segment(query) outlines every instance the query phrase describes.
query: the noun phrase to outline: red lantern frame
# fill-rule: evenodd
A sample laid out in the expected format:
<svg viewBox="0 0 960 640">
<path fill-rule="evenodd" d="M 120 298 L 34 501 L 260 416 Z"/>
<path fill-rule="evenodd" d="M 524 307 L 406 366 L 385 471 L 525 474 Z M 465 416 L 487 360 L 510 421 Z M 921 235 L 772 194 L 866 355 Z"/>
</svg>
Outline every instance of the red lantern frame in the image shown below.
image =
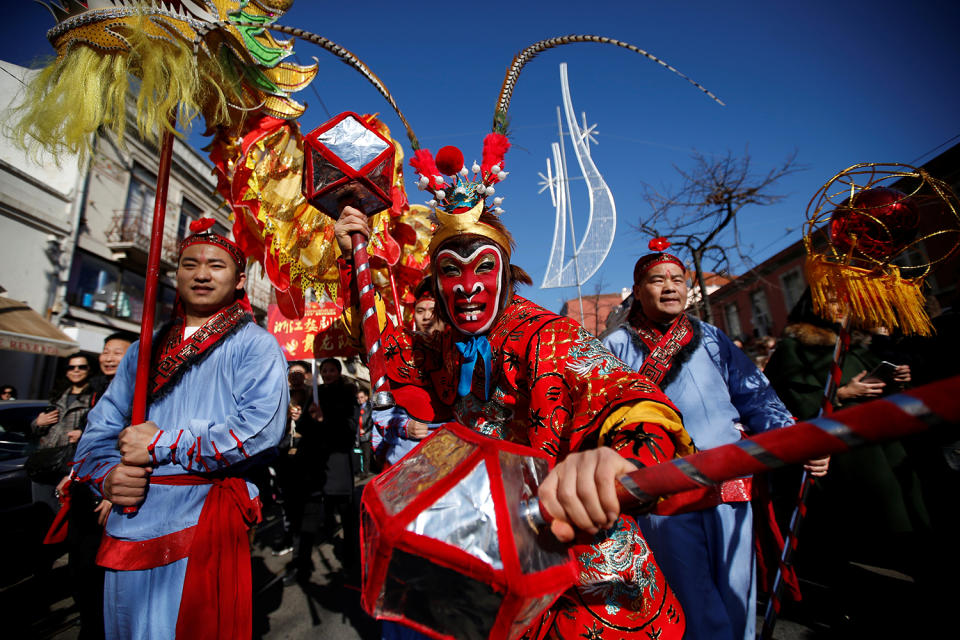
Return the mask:
<svg viewBox="0 0 960 640">
<path fill-rule="evenodd" d="M 305 157 L 303 188 L 304 195 L 311 205 L 335 220 L 340 216 L 339 201 L 346 195 L 345 188 L 348 187 L 358 196 L 356 185 L 360 184 L 377 203 L 371 203 L 370 197 L 358 197 L 357 207 L 368 215 L 391 206 L 390 188 L 392 180 L 395 149 L 393 142 L 365 122 L 362 117 L 353 112 L 343 112 L 315 129 L 304 137 Z M 372 159 L 359 168 L 353 168 L 320 141 L 320 137 L 348 118 L 353 118 L 365 129 L 383 142 L 386 148 Z M 318 189 L 316 185 L 316 173 L 320 170 L 315 153 L 320 155 L 329 164 L 334 166 L 342 175 Z M 379 185 L 368 175 L 380 166 L 386 167 L 382 173 L 384 185 Z"/>
<path fill-rule="evenodd" d="M 401 622 L 433 638 L 444 639 L 454 637 L 406 616 L 407 610 L 396 614 L 383 611 L 387 581 L 396 577 L 387 576 L 397 552 L 417 557 L 435 572 L 446 572 L 486 586 L 491 594 L 501 598 L 488 637 L 500 639 L 516 638 L 565 591 L 576 583 L 578 576 L 577 562 L 568 548 L 565 562 L 527 573 L 522 570 L 514 528 L 528 526 L 527 522 L 517 517 L 518 509 L 507 502 L 518 502 L 519 496 L 507 497 L 500 465 L 501 453 L 537 458 L 550 463 L 550 459 L 539 452 L 524 446 L 490 438 L 456 423 L 449 423 L 419 444 L 408 456 L 368 483 L 361 500 L 361 563 L 363 568 L 362 605 L 367 612 L 379 618 Z M 407 529 L 418 515 L 443 497 L 481 465 L 486 466 L 496 519 L 496 533 L 502 568 L 497 568 L 459 547 Z M 395 472 L 438 438 L 452 437 L 464 442 L 473 449 L 460 459 L 452 461 L 448 469 L 437 470 L 438 477 L 424 487 L 405 486 L 404 505 L 395 513 L 389 513 L 382 496 L 394 484 L 409 484 Z M 555 543 L 548 530 L 542 530 L 537 539 Z"/>
</svg>

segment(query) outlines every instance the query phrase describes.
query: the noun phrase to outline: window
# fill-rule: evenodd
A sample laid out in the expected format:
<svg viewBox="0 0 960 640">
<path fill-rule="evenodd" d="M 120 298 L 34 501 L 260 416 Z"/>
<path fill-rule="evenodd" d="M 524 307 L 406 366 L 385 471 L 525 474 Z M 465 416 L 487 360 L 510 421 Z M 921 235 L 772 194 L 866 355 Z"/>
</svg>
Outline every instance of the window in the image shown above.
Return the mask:
<svg viewBox="0 0 960 640">
<path fill-rule="evenodd" d="M 156 195 L 155 188 L 157 179 L 155 175 L 140 165 L 135 163 L 131 174 L 126 204 L 123 217 L 123 228 L 127 229 L 132 228 L 138 229 L 149 237 L 150 230 L 149 226 L 152 218 Z"/>
<path fill-rule="evenodd" d="M 106 261 L 91 255 L 78 251 L 75 258 L 68 291 L 68 298 L 71 303 L 98 312 L 114 315 L 116 302 L 116 294 L 120 279 L 120 269 Z"/>
<path fill-rule="evenodd" d="M 732 340 L 742 336 L 742 329 L 740 323 L 739 310 L 735 302 L 724 306 L 724 311 L 727 334 Z"/>
<path fill-rule="evenodd" d="M 192 222 L 203 216 L 201 208 L 186 198 L 183 197 L 178 225 L 177 240 L 180 241 L 190 234 L 189 225 Z"/>
<path fill-rule="evenodd" d="M 784 274 L 780 277 L 787 313 L 791 311 L 802 295 L 805 288 L 805 281 L 801 271 L 798 267 Z"/>
<path fill-rule="evenodd" d="M 183 198 L 181 205 L 181 210 L 178 222 L 177 241 L 179 242 L 191 233 L 189 229 L 190 223 L 202 217 L 214 217 L 204 212 L 202 208 L 198 206 L 186 198 Z M 231 233 L 224 225 L 219 222 L 215 222 L 211 229 L 212 232 L 229 238 Z"/>
<path fill-rule="evenodd" d="M 754 329 L 753 331 L 755 336 L 761 336 L 772 335 L 772 321 L 768 303 L 766 293 L 763 289 L 758 289 L 750 293 L 751 306 L 752 308 L 752 318 Z"/>
<path fill-rule="evenodd" d="M 78 251 L 75 258 L 68 291 L 68 300 L 71 304 L 113 317 L 139 323 L 142 317 L 145 282 L 143 276 L 135 272 L 122 269 L 116 265 L 93 255 Z M 160 283 L 157 295 L 157 322 L 165 321 L 171 317 L 175 290 L 168 285 Z"/>
</svg>

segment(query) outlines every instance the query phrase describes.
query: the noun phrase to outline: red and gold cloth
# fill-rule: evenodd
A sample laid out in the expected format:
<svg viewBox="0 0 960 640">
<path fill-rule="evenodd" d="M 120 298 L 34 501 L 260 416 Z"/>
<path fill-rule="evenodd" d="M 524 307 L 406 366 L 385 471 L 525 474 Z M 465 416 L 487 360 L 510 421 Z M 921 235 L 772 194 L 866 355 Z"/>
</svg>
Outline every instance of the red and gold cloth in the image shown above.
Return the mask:
<svg viewBox="0 0 960 640">
<path fill-rule="evenodd" d="M 598 341 L 573 321 L 550 312 L 516 295 L 487 335 L 493 355 L 490 400 L 482 402 L 484 383 L 482 368 L 477 367 L 471 394 L 457 398 L 461 357 L 450 329 L 429 338 L 389 325 L 381 335 L 392 392 L 398 404 L 414 418 L 428 423 L 454 420 L 488 436 L 535 447 L 557 462 L 571 452 L 607 444 L 638 465 L 648 465 L 692 453 L 695 449 L 671 402 L 656 386 L 611 355 Z M 616 637 L 621 638 L 681 638 L 685 627 L 684 615 L 633 518 L 625 515 L 608 531 L 598 535 L 593 544 L 577 544 L 573 548 L 580 565 L 580 584 L 565 594 L 526 634 L 530 638 Z"/>
</svg>

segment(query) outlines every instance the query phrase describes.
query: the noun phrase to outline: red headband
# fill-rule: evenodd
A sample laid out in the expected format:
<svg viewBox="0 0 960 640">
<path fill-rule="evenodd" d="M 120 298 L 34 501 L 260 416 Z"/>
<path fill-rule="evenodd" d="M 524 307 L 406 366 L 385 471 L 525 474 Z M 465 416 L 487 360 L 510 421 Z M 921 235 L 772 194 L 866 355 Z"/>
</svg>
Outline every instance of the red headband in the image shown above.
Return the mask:
<svg viewBox="0 0 960 640">
<path fill-rule="evenodd" d="M 246 259 L 240 247 L 224 236 L 209 231 L 216 221 L 208 216 L 191 222 L 189 227 L 192 234 L 184 239 L 180 244 L 178 257 L 182 255 L 186 248 L 195 244 L 207 244 L 221 248 L 228 252 L 237 266 L 238 272 L 242 272 L 246 265 Z"/>
<path fill-rule="evenodd" d="M 642 257 L 636 262 L 634 270 L 634 281 L 638 282 L 647 271 L 656 265 L 664 263 L 673 263 L 685 270 L 685 266 L 679 258 L 664 251 L 672 244 L 665 238 L 659 237 L 650 241 L 648 248 L 655 252 Z"/>
</svg>

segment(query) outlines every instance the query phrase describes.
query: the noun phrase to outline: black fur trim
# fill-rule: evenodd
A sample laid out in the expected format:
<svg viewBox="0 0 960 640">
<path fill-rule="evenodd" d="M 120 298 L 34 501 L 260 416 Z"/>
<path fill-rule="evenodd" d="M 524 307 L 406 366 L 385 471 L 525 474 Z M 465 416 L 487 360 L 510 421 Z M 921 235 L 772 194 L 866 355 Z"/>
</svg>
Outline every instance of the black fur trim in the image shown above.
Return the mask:
<svg viewBox="0 0 960 640">
<path fill-rule="evenodd" d="M 170 379 L 155 392 L 151 390 L 148 396 L 148 401 L 152 402 L 163 398 L 173 390 L 187 370 L 201 363 L 214 351 L 223 344 L 224 340 L 238 331 L 255 318 L 247 312 L 231 329 L 227 331 L 210 347 L 185 360 Z M 151 363 L 155 361 L 160 346 L 172 326 L 172 322 L 167 322 L 163 326 L 154 342 Z"/>
</svg>

